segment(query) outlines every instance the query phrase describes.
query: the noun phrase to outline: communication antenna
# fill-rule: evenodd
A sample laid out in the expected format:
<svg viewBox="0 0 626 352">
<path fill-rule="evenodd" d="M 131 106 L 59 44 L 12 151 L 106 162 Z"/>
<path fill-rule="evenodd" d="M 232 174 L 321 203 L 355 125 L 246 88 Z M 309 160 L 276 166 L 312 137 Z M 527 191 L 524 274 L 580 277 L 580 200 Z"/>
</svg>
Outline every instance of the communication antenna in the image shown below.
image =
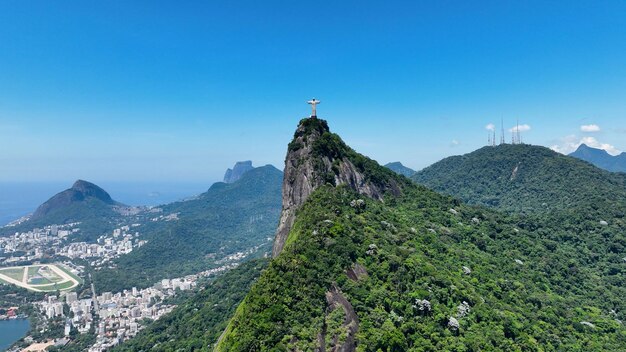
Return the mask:
<svg viewBox="0 0 626 352">
<path fill-rule="evenodd" d="M 503 118 L 501 118 L 501 137 L 500 144 L 505 144 L 505 138 L 504 129 Z"/>
</svg>

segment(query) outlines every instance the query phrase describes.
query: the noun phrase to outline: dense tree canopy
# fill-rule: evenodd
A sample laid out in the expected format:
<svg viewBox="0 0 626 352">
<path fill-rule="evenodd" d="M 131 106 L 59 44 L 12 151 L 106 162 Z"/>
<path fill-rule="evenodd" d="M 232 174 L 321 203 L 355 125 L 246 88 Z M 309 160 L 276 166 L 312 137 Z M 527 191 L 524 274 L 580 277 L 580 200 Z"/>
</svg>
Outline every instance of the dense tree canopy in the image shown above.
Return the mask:
<svg viewBox="0 0 626 352">
<path fill-rule="evenodd" d="M 220 346 L 220 350 L 254 351 L 259 350 L 312 350 L 319 345 L 319 334 L 336 319 L 328 310 L 326 294 L 336 286 L 352 305 L 360 321 L 356 339 L 359 351 L 404 351 L 557 350 L 588 351 L 619 350 L 626 342 L 625 330 L 616 319 L 623 317 L 625 294 L 621 272 L 611 273 L 613 267 L 622 263 L 621 259 L 613 257 L 597 259 L 585 249 L 588 243 L 574 233 L 558 230 L 560 224 L 529 226 L 522 218 L 464 205 L 420 187 L 409 188 L 401 198 L 387 199 L 385 203 L 364 199 L 366 205 L 362 209 L 351 206 L 360 196 L 344 188 L 327 187 L 317 191 L 300 212 L 283 253 L 273 261 L 237 311 Z M 368 275 L 356 280 L 349 278 L 348 270 L 356 265 L 364 267 Z M 609 253 L 610 240 L 595 244 L 602 253 Z M 346 337 L 346 327 L 339 325 L 335 334 Z M 578 240 L 564 242 L 558 239 L 566 234 Z M 618 233 L 606 233 L 606 237 L 619 237 Z M 430 309 L 420 308 L 424 301 L 428 302 Z M 458 323 L 458 328 L 453 328 L 453 317 Z M 327 339 L 328 349 L 333 339 Z"/>
</svg>

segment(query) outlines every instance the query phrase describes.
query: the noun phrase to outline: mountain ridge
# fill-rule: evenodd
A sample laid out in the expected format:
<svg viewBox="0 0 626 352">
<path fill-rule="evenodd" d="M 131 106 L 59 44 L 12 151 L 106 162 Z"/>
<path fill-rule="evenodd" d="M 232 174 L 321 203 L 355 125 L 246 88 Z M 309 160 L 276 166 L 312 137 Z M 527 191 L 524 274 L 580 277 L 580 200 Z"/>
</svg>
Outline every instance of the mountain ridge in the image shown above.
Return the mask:
<svg viewBox="0 0 626 352">
<path fill-rule="evenodd" d="M 60 225 L 69 223 L 80 222 L 81 234 L 77 237 L 73 234 L 76 239 L 88 241 L 94 240 L 103 233 L 112 230 L 124 215 L 130 212 L 131 208 L 112 199 L 110 195 L 102 188 L 90 182 L 78 179 L 71 187 L 54 195 L 37 207 L 34 213 L 20 221 L 0 228 L 0 235 L 8 235 L 17 232 L 29 231 L 35 228 L 56 224 Z"/>
<path fill-rule="evenodd" d="M 401 162 L 397 161 L 398 162 L 391 162 L 384 165 L 386 167 L 399 174 L 404 175 L 402 176 L 408 177 L 412 176 L 416 171 L 408 167 L 404 166 Z"/>
<path fill-rule="evenodd" d="M 560 154 L 545 147 L 522 144 L 518 145 L 506 144 L 494 147 L 484 147 L 464 155 L 448 157 L 412 175 L 413 180 L 437 191 L 457 197 L 468 203 L 492 207 L 507 211 L 535 213 L 573 209 L 596 202 L 619 202 L 622 196 L 617 190 L 626 189 L 626 176 L 608 172 L 578 159 Z"/>
<path fill-rule="evenodd" d="M 594 165 L 605 170 L 615 172 L 626 172 L 626 153 L 624 152 L 615 156 L 609 154 L 606 150 L 594 148 L 586 145 L 587 144 L 581 144 L 576 150 L 568 155 L 588 162 Z"/>
<path fill-rule="evenodd" d="M 91 198 L 98 200 L 105 204 L 113 206 L 118 205 L 124 206 L 121 203 L 114 201 L 106 191 L 100 187 L 90 182 L 78 179 L 70 188 L 58 193 L 42 204 L 36 209 L 31 218 L 31 219 L 36 220 L 40 219 L 52 212 L 60 211 L 64 208 L 69 206 L 73 203 L 81 202 L 89 200 Z"/>
<path fill-rule="evenodd" d="M 626 341 L 626 336 L 619 322 L 626 307 L 621 299 L 626 293 L 621 277 L 621 249 L 626 240 L 619 230 L 625 225 L 617 218 L 605 224 L 576 212 L 568 221 L 548 222 L 515 213 L 505 214 L 483 207 L 466 205 L 451 197 L 438 194 L 420 185 L 404 184 L 400 193 L 387 193 L 382 201 L 359 192 L 350 185 L 326 182 L 312 191 L 298 209 L 282 250 L 270 263 L 238 308 L 215 347 L 215 351 L 464 351 L 495 350 L 513 351 L 536 350 L 618 350 Z M 361 172 L 378 173 L 383 167 L 374 163 Z M 341 145 L 331 144 L 324 151 L 331 154 Z M 326 169 L 321 168 L 322 173 L 311 176 L 325 179 Z M 312 165 L 320 155 L 310 154 Z M 509 179 L 512 171 L 506 164 Z"/>
<path fill-rule="evenodd" d="M 379 168 L 378 174 L 367 174 L 367 165 L 376 164 L 373 160 L 362 156 L 350 148 L 335 134 L 331 133 L 326 121 L 315 117 L 301 119 L 288 148 L 285 165 L 282 189 L 282 206 L 280 222 L 276 234 L 272 254 L 275 258 L 282 250 L 294 220 L 296 211 L 306 200 L 311 193 L 324 184 L 345 185 L 360 193 L 381 201 L 387 192 L 397 195 L 401 193 L 402 186 L 406 182 L 391 172 Z"/>
</svg>

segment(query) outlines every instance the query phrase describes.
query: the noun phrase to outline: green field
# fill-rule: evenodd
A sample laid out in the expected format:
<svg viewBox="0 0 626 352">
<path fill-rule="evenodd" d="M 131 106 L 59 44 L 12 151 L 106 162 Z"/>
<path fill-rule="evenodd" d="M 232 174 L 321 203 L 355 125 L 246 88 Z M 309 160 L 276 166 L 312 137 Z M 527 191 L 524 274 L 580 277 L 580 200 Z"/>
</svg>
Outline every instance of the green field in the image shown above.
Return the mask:
<svg viewBox="0 0 626 352">
<path fill-rule="evenodd" d="M 36 275 L 40 267 L 38 266 L 28 267 L 28 277 L 30 278 L 32 276 Z"/>
<path fill-rule="evenodd" d="M 85 281 L 84 280 L 70 271 L 65 265 L 60 264 L 56 266 L 81 284 Z"/>
<path fill-rule="evenodd" d="M 22 266 L 18 268 L 12 268 L 0 269 L 0 273 L 5 275 L 16 280 L 21 281 L 23 277 L 24 270 Z"/>
<path fill-rule="evenodd" d="M 67 281 L 62 283 L 56 284 L 51 285 L 55 287 L 55 291 L 56 289 L 60 290 L 64 290 L 69 288 L 73 286 L 73 282 L 69 281 Z"/>
</svg>

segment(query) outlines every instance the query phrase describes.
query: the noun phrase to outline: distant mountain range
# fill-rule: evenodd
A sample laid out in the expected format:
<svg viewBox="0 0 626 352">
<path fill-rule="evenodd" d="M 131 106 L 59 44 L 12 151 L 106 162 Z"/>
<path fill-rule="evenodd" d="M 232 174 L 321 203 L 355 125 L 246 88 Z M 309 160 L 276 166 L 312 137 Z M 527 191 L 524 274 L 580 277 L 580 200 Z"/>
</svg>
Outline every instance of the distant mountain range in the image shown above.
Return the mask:
<svg viewBox="0 0 626 352">
<path fill-rule="evenodd" d="M 143 287 L 148 286 L 163 278 L 171 278 L 196 273 L 219 266 L 216 262 L 231 254 L 251 250 L 247 257 L 261 257 L 270 250 L 273 236 L 280 213 L 282 172 L 270 165 L 250 169 L 233 183 L 215 183 L 205 192 L 191 199 L 151 208 L 145 215 L 139 214 L 140 218 L 136 221 L 143 224 L 137 228 L 143 239 L 148 241 L 145 245 L 113 261 L 113 269 L 104 269 L 94 273 L 94 280 L 99 291 L 119 291 L 132 286 Z"/>
<path fill-rule="evenodd" d="M 568 155 L 591 163 L 600 168 L 614 172 L 626 172 L 626 151 L 616 156 L 611 155 L 604 150 L 590 147 L 585 144 L 581 144 L 575 152 Z"/>
<path fill-rule="evenodd" d="M 114 200 L 105 190 L 94 184 L 83 180 L 76 181 L 72 187 L 57 194 L 39 206 L 30 219 L 16 226 L 0 228 L 2 234 L 11 234 L 49 225 L 79 222 L 80 231 L 72 234 L 70 240 L 92 242 L 101 235 L 123 225 L 139 224 L 136 229 L 146 244 L 112 261 L 112 267 L 93 272 L 94 281 L 98 291 L 120 291 L 134 286 L 143 287 L 148 286 L 165 277 L 177 277 L 206 270 L 216 266 L 215 262 L 230 254 L 252 250 L 247 256 L 252 257 L 262 256 L 270 250 L 274 233 L 280 212 L 282 172 L 271 165 L 256 168 L 249 161 L 237 163 L 230 172 L 229 183 L 219 182 L 212 185 L 206 192 L 186 200 L 153 207 L 130 207 Z"/>
<path fill-rule="evenodd" d="M 384 166 L 399 174 L 403 175 L 407 177 L 411 177 L 416 171 L 403 165 L 401 162 L 392 162 L 385 165 Z"/>
</svg>

